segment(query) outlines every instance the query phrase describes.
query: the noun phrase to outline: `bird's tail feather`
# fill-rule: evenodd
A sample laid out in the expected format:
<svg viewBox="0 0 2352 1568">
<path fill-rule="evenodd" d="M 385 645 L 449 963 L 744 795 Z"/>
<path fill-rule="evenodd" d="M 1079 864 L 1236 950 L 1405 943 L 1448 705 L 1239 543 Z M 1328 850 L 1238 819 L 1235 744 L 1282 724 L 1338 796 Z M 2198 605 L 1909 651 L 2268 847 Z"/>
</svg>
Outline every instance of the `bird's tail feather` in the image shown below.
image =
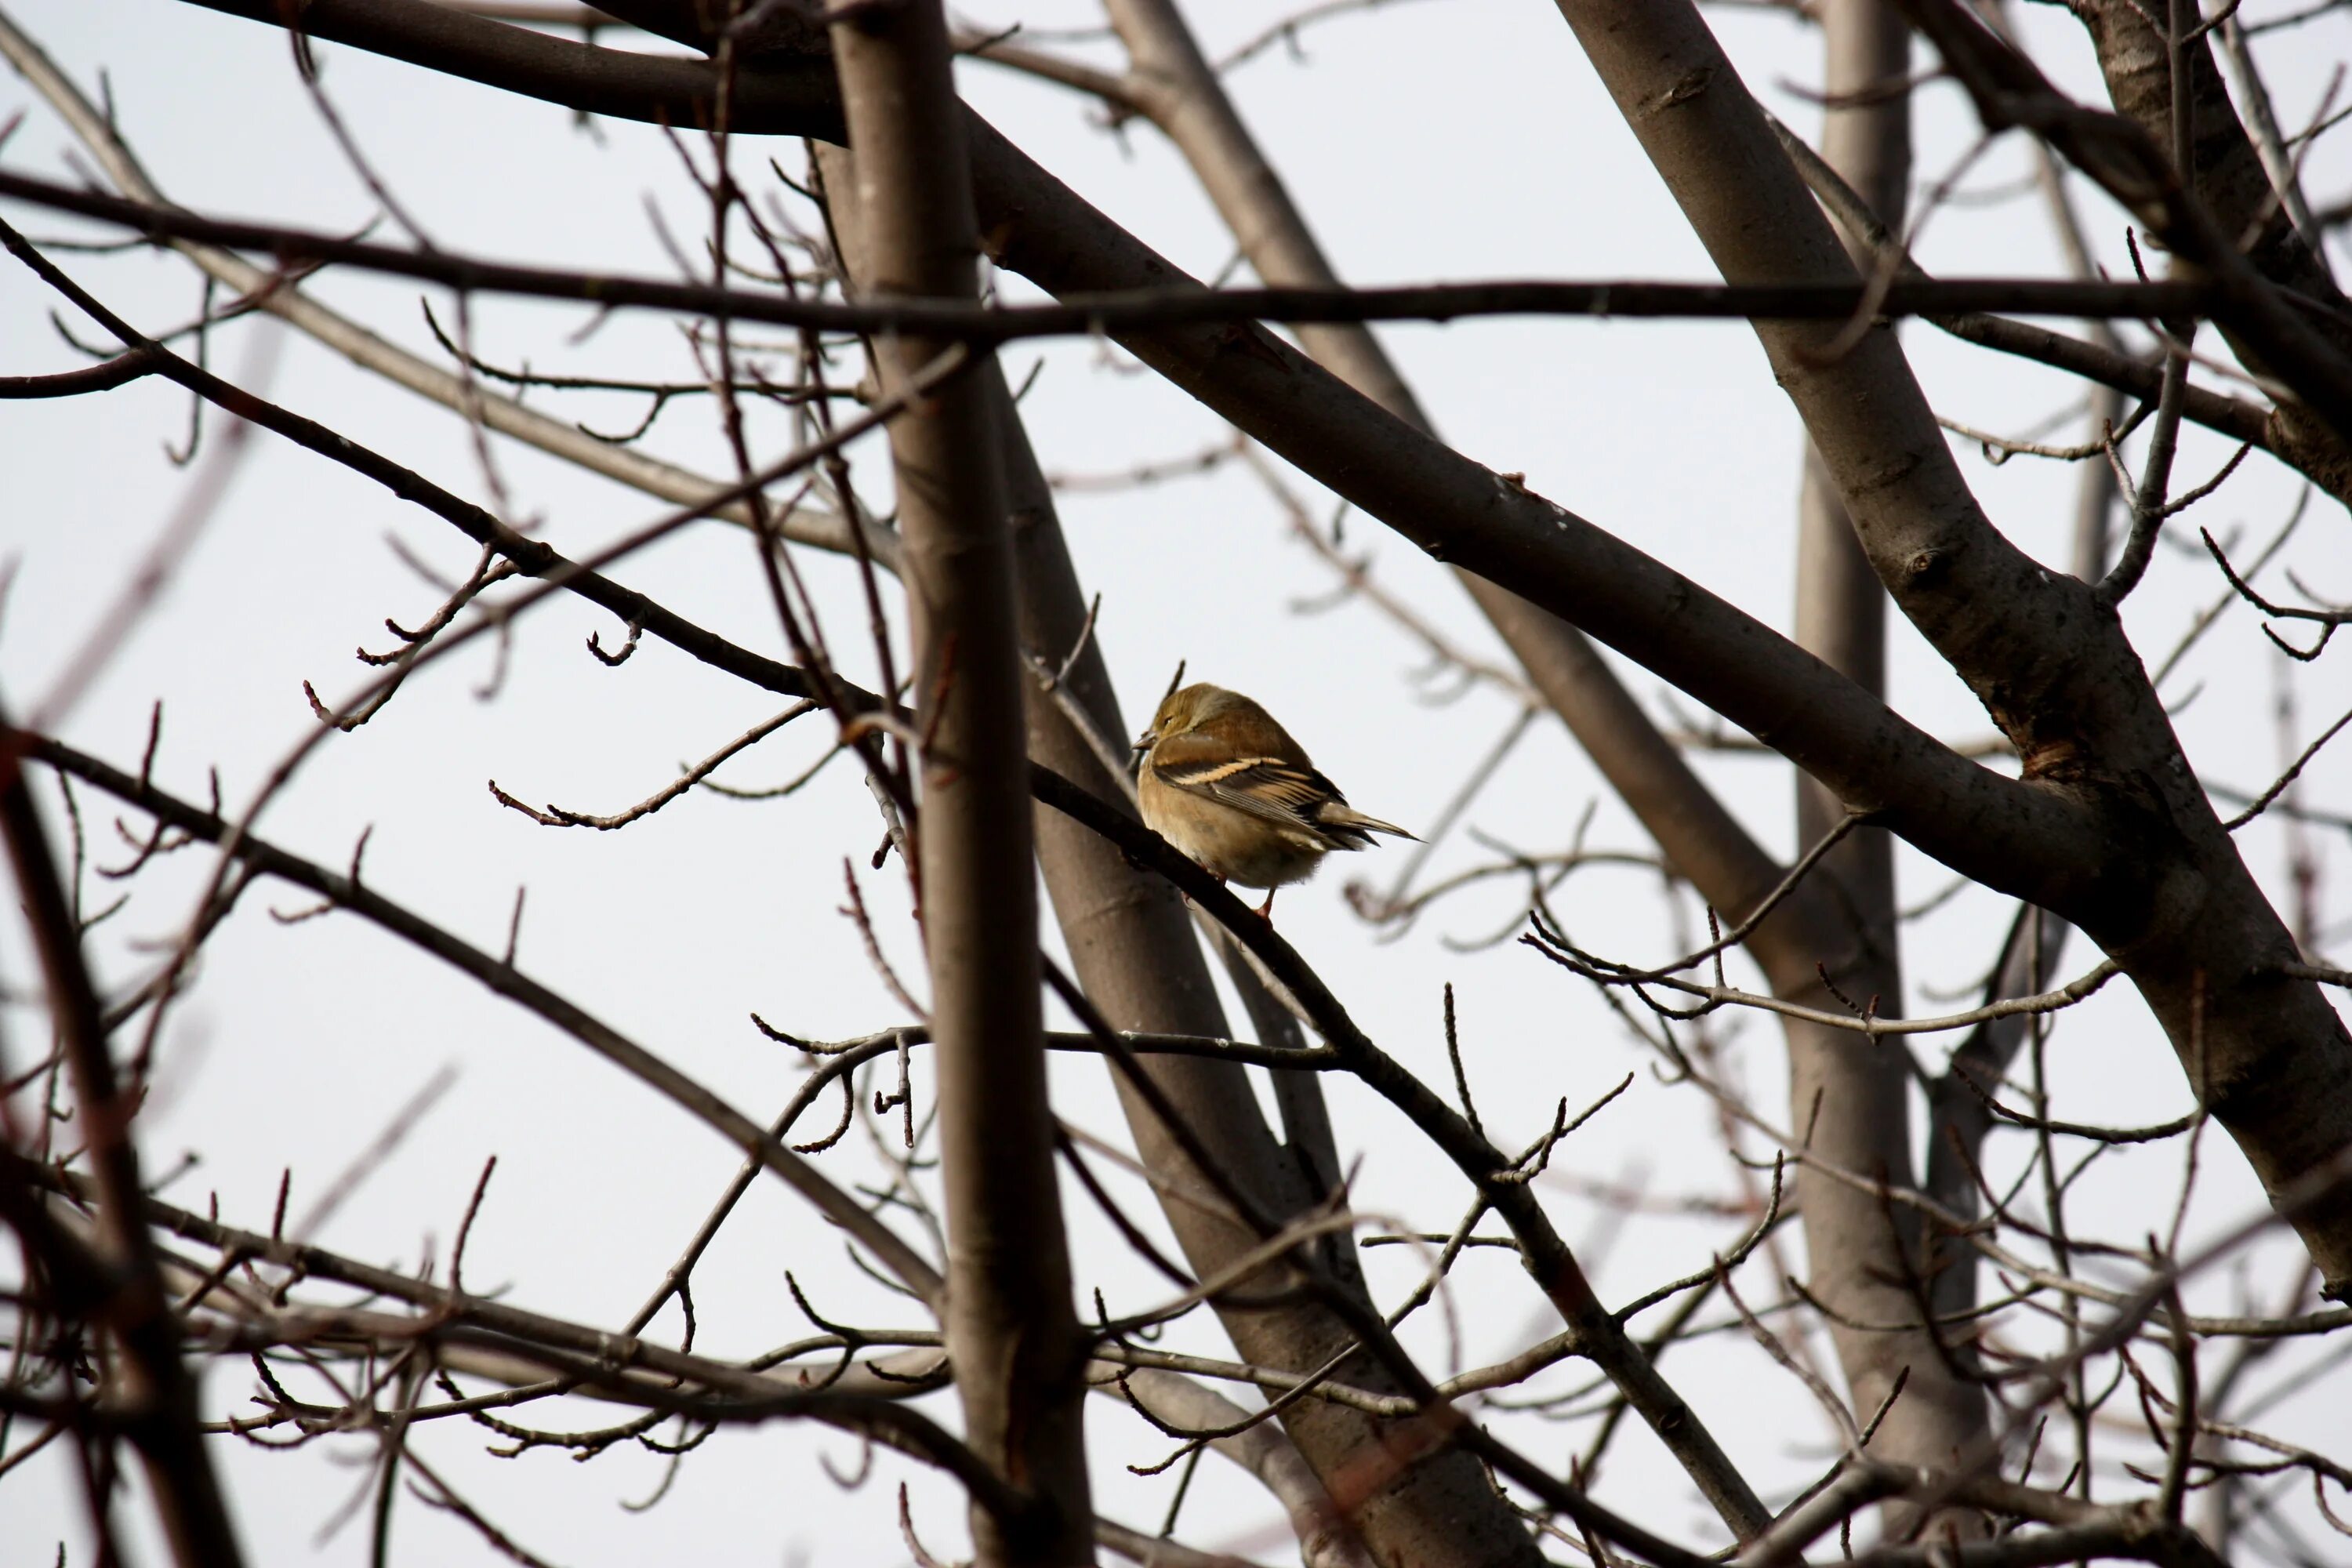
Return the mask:
<svg viewBox="0 0 2352 1568">
<path fill-rule="evenodd" d="M 1328 803 L 1324 805 L 1318 817 L 1319 826 L 1344 833 L 1381 833 L 1418 841 L 1417 836 L 1399 826 L 1368 816 L 1343 803 Z"/>
</svg>

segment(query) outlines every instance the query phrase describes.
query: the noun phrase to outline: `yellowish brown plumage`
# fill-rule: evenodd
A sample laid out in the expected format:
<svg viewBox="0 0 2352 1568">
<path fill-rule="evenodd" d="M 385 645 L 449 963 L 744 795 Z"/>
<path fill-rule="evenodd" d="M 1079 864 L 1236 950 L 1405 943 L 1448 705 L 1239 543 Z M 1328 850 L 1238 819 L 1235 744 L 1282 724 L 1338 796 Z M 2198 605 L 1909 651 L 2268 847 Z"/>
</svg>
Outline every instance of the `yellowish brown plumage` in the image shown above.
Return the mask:
<svg viewBox="0 0 2352 1568">
<path fill-rule="evenodd" d="M 1262 914 L 1270 914 L 1274 889 L 1309 878 L 1328 852 L 1368 848 L 1375 833 L 1413 837 L 1406 830 L 1354 810 L 1301 747 L 1256 701 L 1205 682 L 1171 690 L 1139 740 L 1139 799 L 1145 823 L 1220 879 L 1268 890 Z"/>
</svg>

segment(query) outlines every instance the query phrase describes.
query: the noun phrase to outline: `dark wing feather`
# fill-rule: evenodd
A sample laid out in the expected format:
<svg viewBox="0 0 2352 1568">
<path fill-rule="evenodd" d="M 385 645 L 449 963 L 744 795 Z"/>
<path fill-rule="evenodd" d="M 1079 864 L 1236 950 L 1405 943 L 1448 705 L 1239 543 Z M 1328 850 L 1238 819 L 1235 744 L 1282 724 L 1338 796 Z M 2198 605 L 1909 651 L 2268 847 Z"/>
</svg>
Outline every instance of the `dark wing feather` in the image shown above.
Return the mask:
<svg viewBox="0 0 2352 1568">
<path fill-rule="evenodd" d="M 1233 758 L 1213 743 L 1186 744 L 1192 737 L 1180 735 L 1161 743 L 1153 755 L 1153 766 L 1163 782 L 1283 826 L 1303 829 L 1321 837 L 1354 837 L 1322 823 L 1318 816 L 1324 804 L 1341 798 L 1330 781 L 1310 765 L 1276 757 Z"/>
</svg>

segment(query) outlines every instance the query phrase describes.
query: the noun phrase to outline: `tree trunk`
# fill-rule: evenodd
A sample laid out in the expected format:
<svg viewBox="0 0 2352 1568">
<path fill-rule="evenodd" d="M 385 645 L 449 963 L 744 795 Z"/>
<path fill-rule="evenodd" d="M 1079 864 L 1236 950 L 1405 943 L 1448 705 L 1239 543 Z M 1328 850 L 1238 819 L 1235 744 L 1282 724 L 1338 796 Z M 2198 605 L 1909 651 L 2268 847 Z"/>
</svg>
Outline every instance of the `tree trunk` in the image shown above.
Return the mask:
<svg viewBox="0 0 2352 1568">
<path fill-rule="evenodd" d="M 1082 1415 L 1087 1347 L 1076 1321 L 1055 1167 L 1055 1124 L 1047 1100 L 1021 659 L 1005 487 L 987 379 L 967 374 L 889 424 L 913 645 L 912 679 L 921 742 L 919 815 L 912 820 L 918 906 L 929 962 L 949 1244 L 946 1337 L 971 1446 L 1001 1477 L 1035 1500 L 1034 1515 L 1016 1523 L 973 1506 L 971 1523 L 979 1563 L 1061 1567 L 1094 1560 Z M 862 10 L 831 27 L 845 111 L 859 157 L 861 221 L 877 295 L 976 300 L 978 244 L 961 104 L 954 92 L 946 26 L 938 0 Z M 883 346 L 876 358 L 886 388 L 950 346 L 910 337 Z"/>
<path fill-rule="evenodd" d="M 1898 1464 L 1948 1466 L 1990 1437 L 1984 1393 L 1962 1377 L 1927 1324 L 1929 1268 L 1916 1215 L 1841 1183 L 1809 1181 L 1801 1207 L 1811 1291 L 1822 1301 L 1857 1421 L 1867 1421 L 1904 1375 L 1904 1390 L 1874 1436 L 1872 1451 Z M 1910 172 L 1909 26 L 1882 0 L 1825 0 L 1820 19 L 1825 53 L 1822 155 L 1892 231 L 1903 231 Z M 1791 1129 L 1808 1130 L 1812 1150 L 1838 1165 L 1909 1186 L 1914 1181 L 1906 1054 L 1850 1032 L 1788 1019 Z M 1854 534 L 1843 500 L 1807 438 L 1801 495 L 1794 634 L 1797 642 L 1875 695 L 1885 697 L 1885 593 Z M 1863 826 L 1829 850 L 1816 870 L 1847 914 L 1847 943 L 1839 953 L 1815 955 L 1847 998 L 1876 1000 L 1881 1016 L 1900 1016 L 1903 994 L 1892 835 Z M 1796 842 L 1817 843 L 1846 816 L 1845 804 L 1815 779 L 1796 776 Z M 1939 1511 L 1936 1523 L 1964 1538 L 1982 1533 L 1979 1513 L 1958 1509 Z M 1795 978 L 1814 1006 L 1838 1007 L 1816 973 Z M 1890 1509 L 1890 1528 L 1905 1532 L 1916 1510 Z M 1892 1333 L 1875 1327 L 1898 1322 L 1923 1326 Z M 1871 258 L 1857 252 L 1856 269 L 1867 270 Z"/>
</svg>

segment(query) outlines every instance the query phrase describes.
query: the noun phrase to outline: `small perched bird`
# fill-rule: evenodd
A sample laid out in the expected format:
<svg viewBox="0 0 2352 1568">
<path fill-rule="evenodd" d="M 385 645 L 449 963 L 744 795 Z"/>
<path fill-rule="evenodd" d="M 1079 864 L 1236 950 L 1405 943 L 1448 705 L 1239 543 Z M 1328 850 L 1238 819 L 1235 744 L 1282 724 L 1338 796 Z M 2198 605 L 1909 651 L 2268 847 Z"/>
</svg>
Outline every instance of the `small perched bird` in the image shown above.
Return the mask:
<svg viewBox="0 0 2352 1568">
<path fill-rule="evenodd" d="M 1268 890 L 1259 913 L 1269 920 L 1275 889 L 1309 878 L 1328 851 L 1370 848 L 1374 832 L 1412 838 L 1413 834 L 1355 810 L 1284 728 L 1250 698 L 1204 682 L 1171 689 L 1160 704 L 1150 726 L 1138 740 L 1139 806 L 1146 824 L 1221 880 Z"/>
</svg>

